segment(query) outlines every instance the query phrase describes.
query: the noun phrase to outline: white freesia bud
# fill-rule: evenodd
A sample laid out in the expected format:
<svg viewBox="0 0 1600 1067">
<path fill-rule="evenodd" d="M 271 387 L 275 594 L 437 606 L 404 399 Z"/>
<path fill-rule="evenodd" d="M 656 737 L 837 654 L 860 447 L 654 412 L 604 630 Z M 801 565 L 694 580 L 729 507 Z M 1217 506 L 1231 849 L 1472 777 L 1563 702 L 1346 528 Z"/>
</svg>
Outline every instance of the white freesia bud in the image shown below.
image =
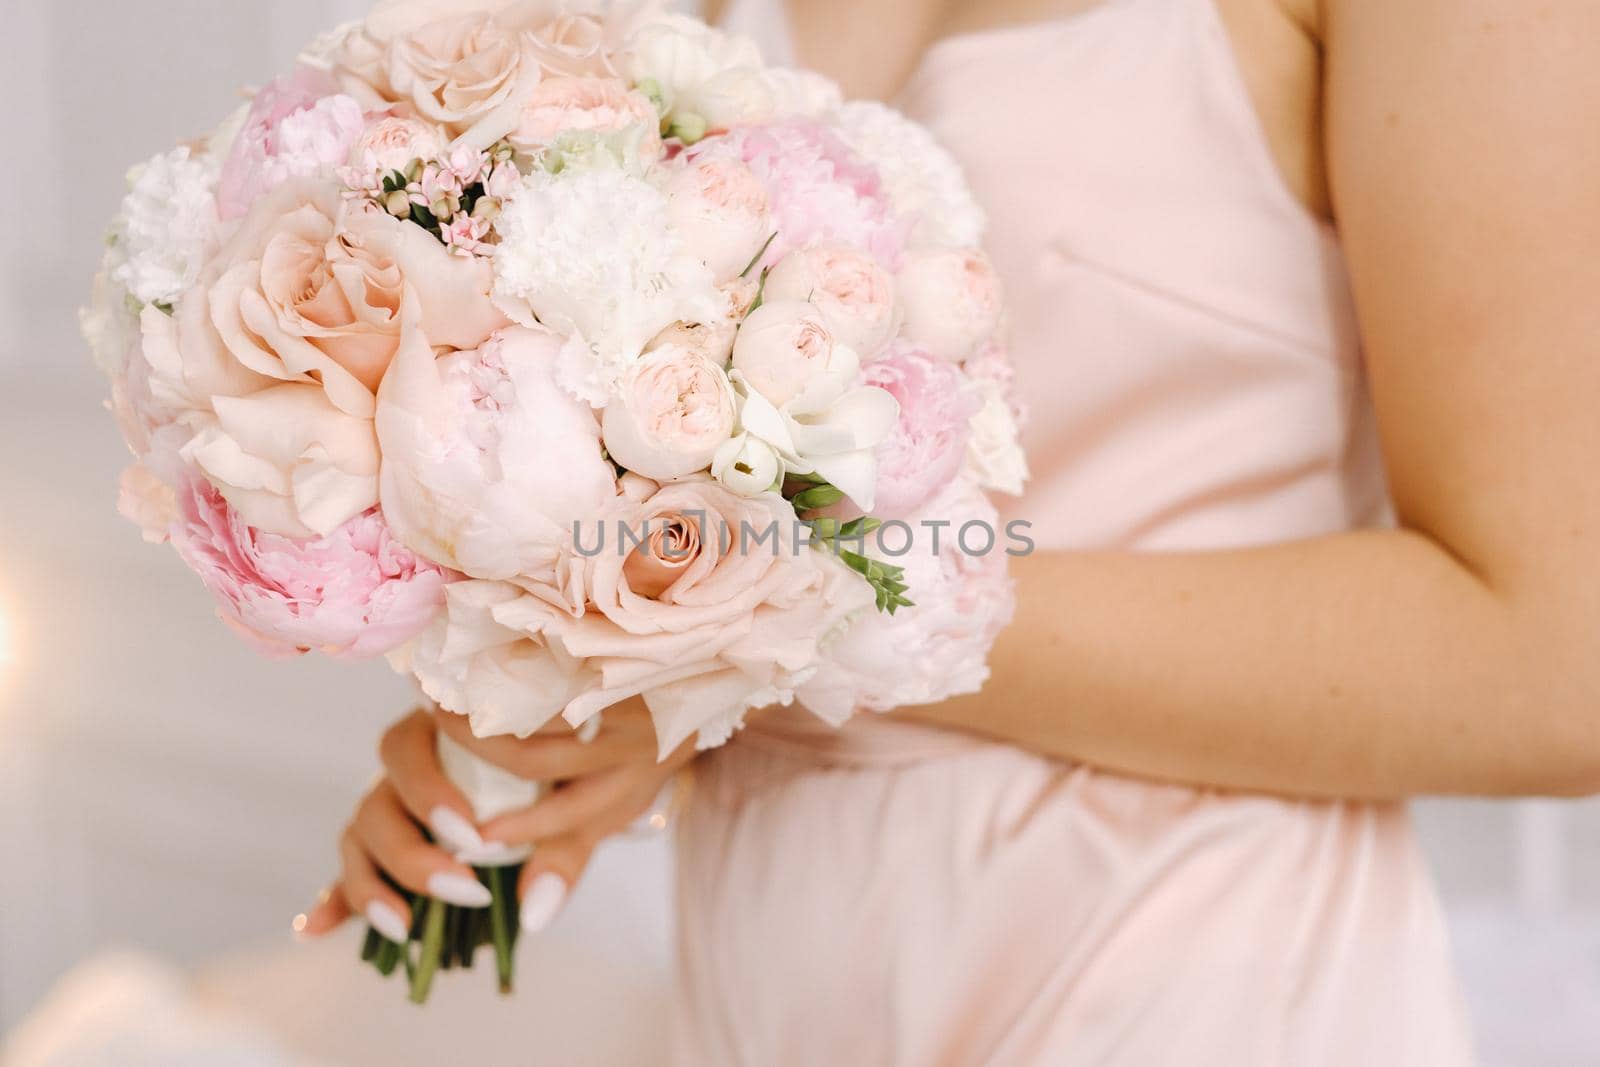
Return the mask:
<svg viewBox="0 0 1600 1067">
<path fill-rule="evenodd" d="M 999 278 L 987 257 L 975 248 L 911 252 L 898 277 L 898 295 L 906 317 L 901 334 L 936 358 L 959 363 L 973 356 L 998 328 L 1002 308 Z"/>
<path fill-rule="evenodd" d="M 646 354 L 624 373 L 617 392 L 604 411 L 603 438 L 612 459 L 629 470 L 658 481 L 678 479 L 705 469 L 734 432 L 735 396 L 724 369 L 698 352 L 685 346 L 666 345 Z"/>
<path fill-rule="evenodd" d="M 760 439 L 746 433 L 724 442 L 714 457 L 711 470 L 714 477 L 729 490 L 743 496 L 754 496 L 772 489 L 783 471 L 783 464 L 773 447 Z"/>
<path fill-rule="evenodd" d="M 840 242 L 822 242 L 786 255 L 768 274 L 764 292 L 766 301 L 809 301 L 818 307 L 837 340 L 855 349 L 864 361 L 880 352 L 893 336 L 897 325 L 893 278 L 869 255 L 862 250 Z"/>
</svg>

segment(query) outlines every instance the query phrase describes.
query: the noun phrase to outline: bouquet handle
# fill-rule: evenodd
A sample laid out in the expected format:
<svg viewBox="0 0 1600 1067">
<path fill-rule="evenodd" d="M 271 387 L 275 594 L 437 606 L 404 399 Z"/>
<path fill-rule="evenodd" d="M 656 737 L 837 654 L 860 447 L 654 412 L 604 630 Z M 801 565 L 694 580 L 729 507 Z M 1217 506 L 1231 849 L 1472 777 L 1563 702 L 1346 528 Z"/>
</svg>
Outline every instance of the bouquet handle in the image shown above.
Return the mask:
<svg viewBox="0 0 1600 1067">
<path fill-rule="evenodd" d="M 412 924 L 406 944 L 391 942 L 369 926 L 361 956 L 386 976 L 404 964 L 411 1001 L 420 1004 L 427 1001 L 436 972 L 459 966 L 470 969 L 479 946 L 493 946 L 500 992 L 511 993 L 514 982 L 514 951 L 520 928 L 517 889 L 523 867 L 532 848 L 493 846 L 474 853 L 462 853 L 455 858 L 469 865 L 490 894 L 489 908 L 467 908 L 398 888 L 411 907 Z M 545 790 L 542 783 L 522 779 L 480 758 L 442 732 L 437 733 L 437 752 L 444 774 L 463 792 L 478 824 L 533 804 Z"/>
</svg>

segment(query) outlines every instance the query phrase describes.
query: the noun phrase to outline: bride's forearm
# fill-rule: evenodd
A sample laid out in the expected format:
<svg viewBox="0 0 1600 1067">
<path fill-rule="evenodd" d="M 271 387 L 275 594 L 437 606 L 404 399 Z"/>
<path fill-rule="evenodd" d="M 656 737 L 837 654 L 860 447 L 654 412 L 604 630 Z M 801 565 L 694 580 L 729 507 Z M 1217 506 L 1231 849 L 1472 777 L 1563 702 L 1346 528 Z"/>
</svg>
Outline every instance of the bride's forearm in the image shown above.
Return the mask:
<svg viewBox="0 0 1600 1067">
<path fill-rule="evenodd" d="M 1490 589 L 1434 541 L 1405 531 L 1371 531 L 1248 550 L 1195 554 L 1041 553 L 1012 562 L 1018 581 L 1018 617 L 993 650 L 992 678 L 982 693 L 903 714 L 994 736 L 1037 751 L 1142 776 L 1222 787 L 1317 796 L 1386 797 L 1423 793 L 1566 794 L 1600 790 L 1600 680 L 1588 649 L 1600 635 L 1563 637 L 1562 611 L 1537 597 L 1513 598 Z"/>
</svg>

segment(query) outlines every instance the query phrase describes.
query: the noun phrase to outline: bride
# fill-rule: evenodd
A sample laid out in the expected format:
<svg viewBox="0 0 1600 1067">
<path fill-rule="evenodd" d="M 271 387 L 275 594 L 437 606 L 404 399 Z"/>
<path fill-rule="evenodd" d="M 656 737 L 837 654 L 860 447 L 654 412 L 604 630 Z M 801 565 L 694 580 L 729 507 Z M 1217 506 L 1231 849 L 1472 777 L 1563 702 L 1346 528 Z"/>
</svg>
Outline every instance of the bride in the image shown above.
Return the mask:
<svg viewBox="0 0 1600 1067">
<path fill-rule="evenodd" d="M 434 891 L 465 870 L 423 840 L 413 817 L 450 845 L 539 842 L 524 883 L 524 927 L 547 924 L 600 841 L 631 823 L 682 766 L 694 781 L 678 822 L 678 1058 L 692 1064 L 997 1064 L 1455 1067 L 1470 1059 L 1438 907 L 1402 802 L 1411 794 L 1577 794 L 1600 789 L 1600 575 L 1600 315 L 1600 142 L 1596 142 L 1600 5 L 1569 0 L 883 0 L 739 0 L 712 15 L 766 35 L 769 52 L 836 77 L 850 95 L 890 100 L 930 127 L 960 159 L 991 216 L 990 246 L 1006 284 L 1035 481 L 1009 517 L 1028 519 L 1042 551 L 1014 563 L 1020 606 L 982 694 L 826 730 L 787 710 L 761 715 L 726 749 L 657 764 L 647 717 L 630 704 L 613 709 L 593 745 L 555 736 L 473 741 L 455 716 L 413 713 L 383 743 L 387 776 L 364 801 L 344 838 L 342 878 L 306 920 L 311 933 L 405 904 L 376 874 Z M 524 776 L 567 783 L 533 808 L 477 828 L 433 757 L 437 728 Z"/>
</svg>

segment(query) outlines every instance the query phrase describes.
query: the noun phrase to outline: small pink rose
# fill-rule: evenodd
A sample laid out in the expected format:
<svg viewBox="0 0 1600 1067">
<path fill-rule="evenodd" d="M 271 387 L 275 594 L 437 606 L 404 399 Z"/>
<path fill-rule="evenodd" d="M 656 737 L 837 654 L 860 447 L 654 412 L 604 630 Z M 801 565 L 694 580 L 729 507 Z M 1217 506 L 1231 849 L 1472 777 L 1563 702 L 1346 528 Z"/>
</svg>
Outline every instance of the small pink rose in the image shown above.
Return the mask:
<svg viewBox="0 0 1600 1067">
<path fill-rule="evenodd" d="M 662 151 L 657 110 L 649 99 L 618 79 L 593 77 L 546 78 L 531 93 L 523 107 L 518 124 L 506 138 L 521 151 L 533 152 L 551 145 L 560 135 L 570 132 L 610 133 L 635 128 L 639 131 L 639 152 L 643 161 L 652 162 L 660 157 Z"/>
<path fill-rule="evenodd" d="M 1001 285 L 989 258 L 975 248 L 915 252 L 909 256 L 898 277 L 898 291 L 905 318 L 901 333 L 907 340 L 925 349 L 936 358 L 959 363 L 976 355 L 995 334 L 999 326 L 1002 308 Z"/>
<path fill-rule="evenodd" d="M 803 395 L 812 383 L 832 374 L 844 360 L 853 361 L 853 354 L 838 346 L 819 309 L 810 304 L 792 300 L 764 303 L 743 322 L 735 341 L 732 360 L 734 369 L 775 408 L 781 408 Z"/>
<path fill-rule="evenodd" d="M 722 367 L 690 348 L 670 344 L 650 351 L 629 367 L 603 416 L 604 441 L 612 458 L 629 470 L 658 481 L 677 479 L 707 468 L 719 447 L 732 435 L 736 415 L 734 391 Z"/>
<path fill-rule="evenodd" d="M 446 139 L 439 127 L 416 118 L 389 116 L 381 118 L 367 126 L 352 148 L 349 163 L 364 173 L 377 173 L 385 176 L 394 171 L 404 171 L 414 160 L 432 161 L 445 149 Z"/>
<path fill-rule="evenodd" d="M 893 278 L 868 253 L 840 242 L 822 242 L 786 255 L 771 271 L 766 280 L 765 298 L 769 300 L 803 300 L 817 305 L 837 339 L 855 349 L 865 362 L 880 352 L 891 339 L 896 329 L 896 310 Z"/>
</svg>

